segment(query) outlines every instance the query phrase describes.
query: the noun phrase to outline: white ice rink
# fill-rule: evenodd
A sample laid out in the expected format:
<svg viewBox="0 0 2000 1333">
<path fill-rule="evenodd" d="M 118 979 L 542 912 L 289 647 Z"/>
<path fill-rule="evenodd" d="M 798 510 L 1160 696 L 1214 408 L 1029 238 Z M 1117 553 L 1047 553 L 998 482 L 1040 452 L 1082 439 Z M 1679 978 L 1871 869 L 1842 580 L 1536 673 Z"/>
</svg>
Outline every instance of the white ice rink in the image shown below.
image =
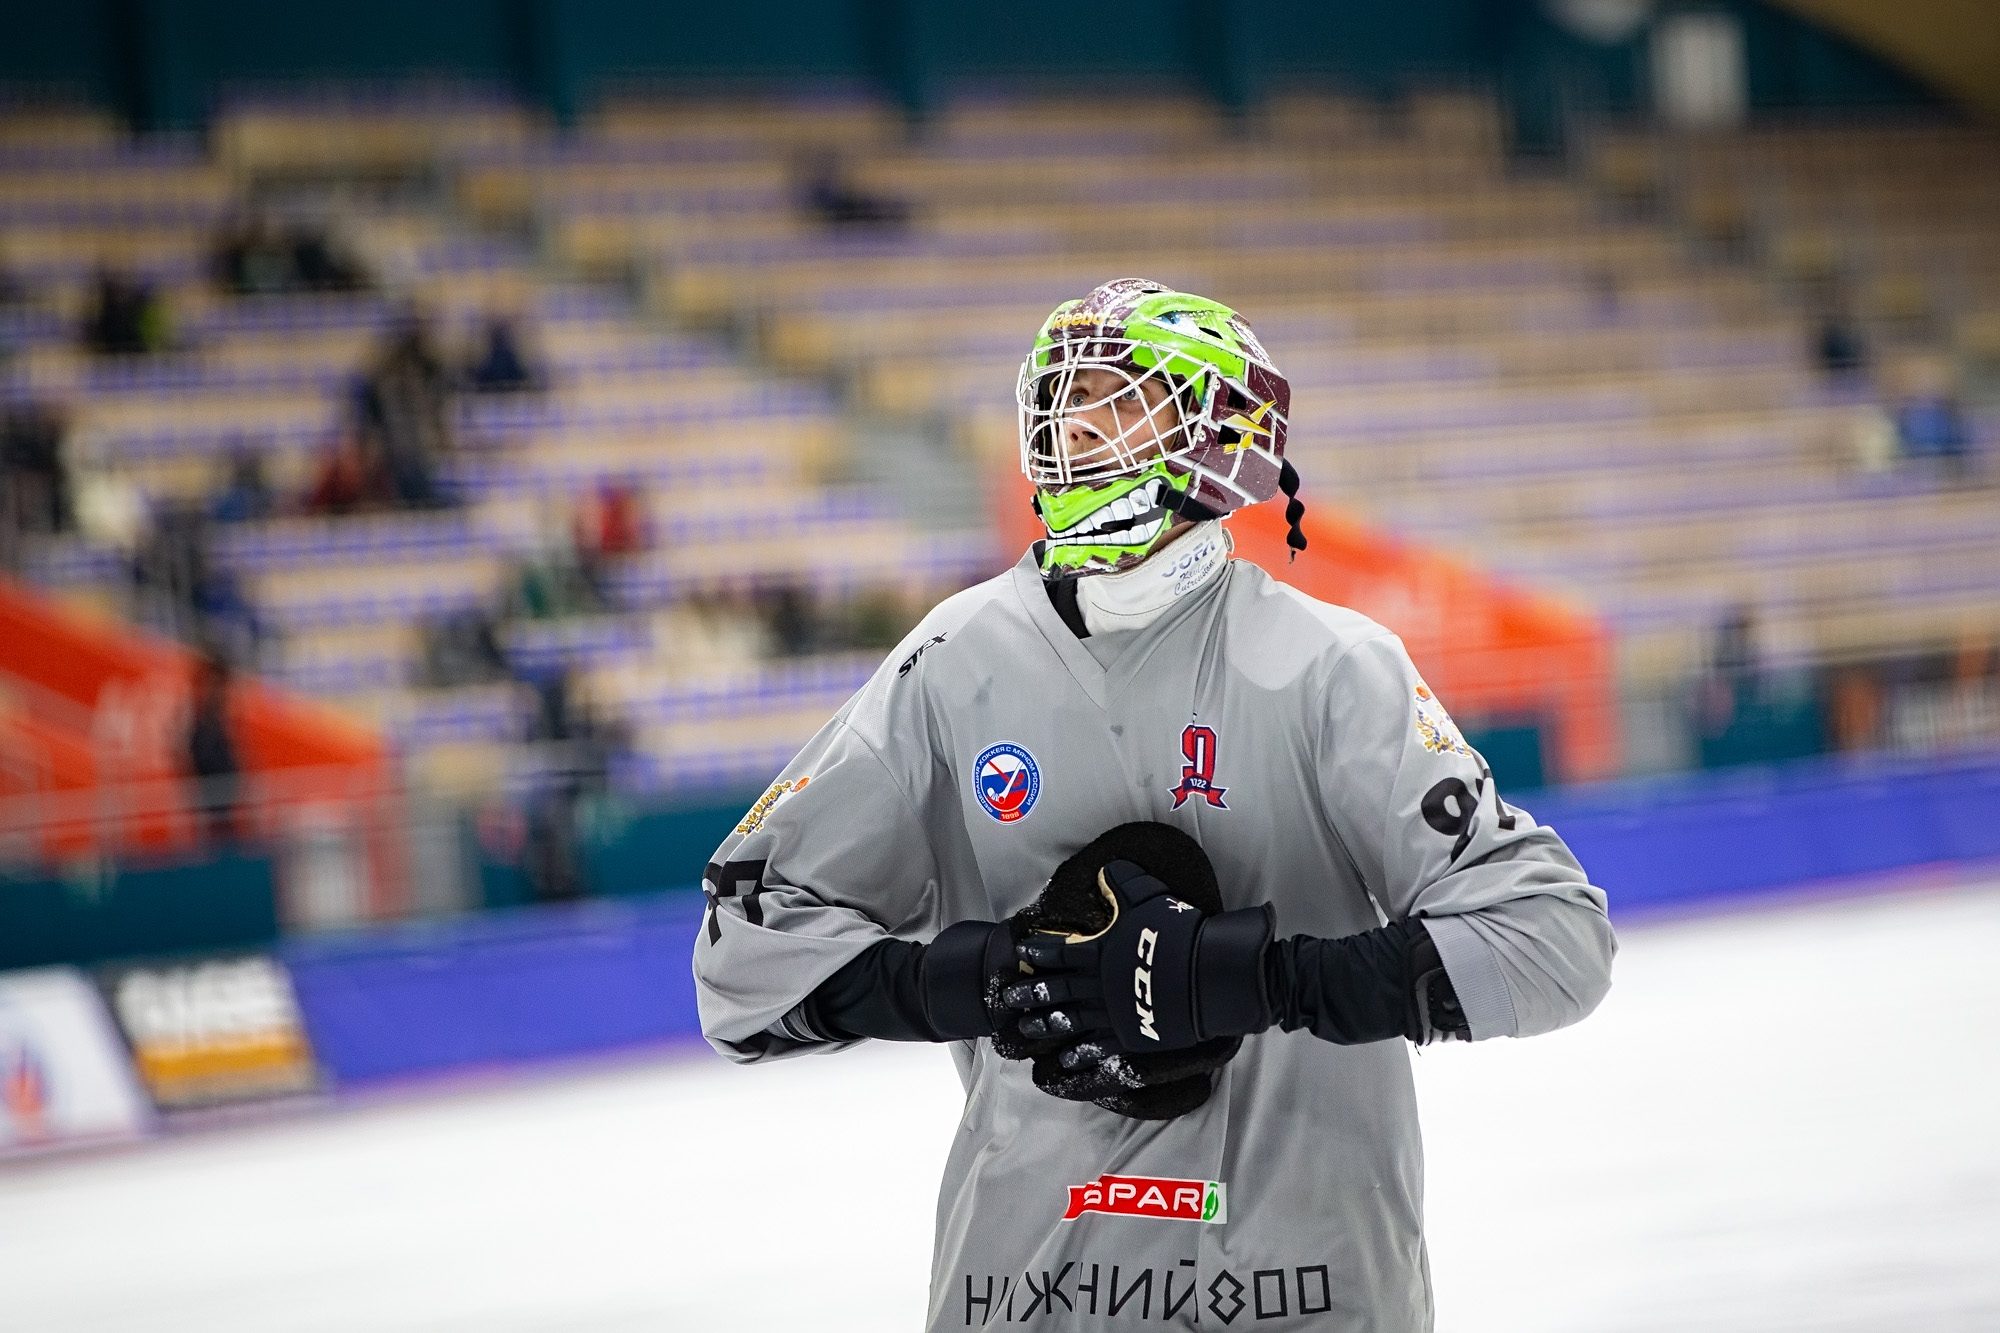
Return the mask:
<svg viewBox="0 0 2000 1333">
<path fill-rule="evenodd" d="M 883 1047 L 748 1071 L 696 1056 L 192 1136 L 108 1156 L 34 1163 L 0 1170 L 0 1327 L 25 1333 L 462 1330 L 466 1333 L 917 1329 L 921 1317 L 935 1179 L 956 1116 L 957 1084 L 942 1050 Z M 1612 997 L 1588 1023 L 1550 1038 L 1428 1051 L 1417 1061 L 1430 1163 L 1429 1214 L 1440 1328 L 1448 1333 L 1625 1333 L 1712 1330 L 1968 1333 L 2000 1325 L 2000 893 L 1989 889 L 1734 915 L 1626 930 Z"/>
</svg>

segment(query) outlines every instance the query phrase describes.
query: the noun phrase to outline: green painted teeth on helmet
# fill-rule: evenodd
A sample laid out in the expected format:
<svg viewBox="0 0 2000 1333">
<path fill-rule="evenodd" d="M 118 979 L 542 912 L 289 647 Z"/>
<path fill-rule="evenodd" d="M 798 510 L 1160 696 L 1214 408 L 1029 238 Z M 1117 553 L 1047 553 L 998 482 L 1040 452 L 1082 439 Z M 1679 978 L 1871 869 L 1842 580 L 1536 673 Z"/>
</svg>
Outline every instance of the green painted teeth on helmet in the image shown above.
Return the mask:
<svg viewBox="0 0 2000 1333">
<path fill-rule="evenodd" d="M 1153 485 L 1185 493 L 1192 481 L 1191 474 L 1175 475 L 1163 461 L 1155 461 L 1138 473 L 1113 480 L 1100 487 L 1076 487 L 1060 493 L 1038 491 L 1038 506 L 1050 537 L 1043 543 L 1042 565 L 1045 571 L 1113 567 L 1124 561 L 1143 557 L 1156 547 L 1172 527 L 1172 514 L 1162 511 L 1138 540 L 1122 543 L 1078 540 L 1101 531 L 1108 535 L 1141 531 L 1135 521 L 1142 516 L 1137 512 L 1090 521 L 1119 502 Z"/>
</svg>

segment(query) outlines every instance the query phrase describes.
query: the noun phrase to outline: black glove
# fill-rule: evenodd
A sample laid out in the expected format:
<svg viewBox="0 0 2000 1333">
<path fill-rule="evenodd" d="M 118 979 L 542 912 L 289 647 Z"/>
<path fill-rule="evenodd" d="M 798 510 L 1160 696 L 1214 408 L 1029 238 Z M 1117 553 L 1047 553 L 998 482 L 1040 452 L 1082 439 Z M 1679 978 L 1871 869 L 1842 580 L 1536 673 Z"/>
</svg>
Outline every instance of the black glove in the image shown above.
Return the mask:
<svg viewBox="0 0 2000 1333">
<path fill-rule="evenodd" d="M 1002 986 L 1022 976 L 1015 946 L 1028 927 L 1018 920 L 1007 922 L 970 921 L 953 924 L 927 944 L 894 939 L 882 939 L 830 976 L 779 1022 L 779 1033 L 797 1041 L 847 1041 L 867 1038 L 939 1042 L 991 1036 L 997 1041 L 1017 1040 L 1019 1015 L 999 1002 Z M 1034 1044 L 1036 1052 L 1055 1049 L 1061 1042 L 1045 1040 Z"/>
<path fill-rule="evenodd" d="M 1123 1052 L 1142 1053 L 1182 1050 L 1217 1037 L 1239 1036 L 1269 1027 L 1274 1017 L 1264 987 L 1262 959 L 1274 933 L 1274 914 L 1268 905 L 1208 916 L 1171 893 L 1164 882 L 1132 861 L 1116 859 L 1099 870 L 1098 886 L 1110 905 L 1110 923 L 1091 936 L 1034 930 L 1019 944 L 1018 953 L 1036 975 L 1005 987 L 1000 999 L 1023 1014 L 1021 1029 L 1031 1037 L 1049 1029 L 1067 1032 L 1108 1028 Z"/>
<path fill-rule="evenodd" d="M 1212 1088 L 1212 1072 L 1234 1058 L 1243 1032 L 1269 1025 L 1270 1015 L 1252 962 L 1247 990 L 1236 985 L 1236 962 L 1259 948 L 1238 938 L 1252 933 L 1269 942 L 1268 908 L 1225 914 L 1212 869 L 1196 841 L 1168 825 L 1141 822 L 1115 828 L 1063 863 L 1036 903 L 1017 919 L 1031 929 L 1020 950 L 1036 977 L 1004 987 L 999 999 L 1017 1016 L 1017 1041 L 994 1043 L 1002 1055 L 1034 1058 L 1034 1082 L 1045 1091 L 1140 1119 L 1169 1119 L 1204 1104 Z M 1191 1003 L 1193 989 L 1204 984 L 1220 1000 L 1210 1008 Z M 1213 966 L 1194 972 L 1186 967 L 1197 955 Z M 1150 963 L 1138 961 L 1142 941 L 1152 956 Z M 1153 995 L 1139 994 L 1142 971 Z"/>
<path fill-rule="evenodd" d="M 941 1040 L 953 1040 L 992 1036 L 1010 1030 L 1018 1018 L 998 1000 L 1002 990 L 1020 971 L 1015 950 L 1026 929 L 1017 919 L 1004 922 L 965 921 L 948 927 L 923 948 L 918 969 L 924 1014 Z"/>
</svg>

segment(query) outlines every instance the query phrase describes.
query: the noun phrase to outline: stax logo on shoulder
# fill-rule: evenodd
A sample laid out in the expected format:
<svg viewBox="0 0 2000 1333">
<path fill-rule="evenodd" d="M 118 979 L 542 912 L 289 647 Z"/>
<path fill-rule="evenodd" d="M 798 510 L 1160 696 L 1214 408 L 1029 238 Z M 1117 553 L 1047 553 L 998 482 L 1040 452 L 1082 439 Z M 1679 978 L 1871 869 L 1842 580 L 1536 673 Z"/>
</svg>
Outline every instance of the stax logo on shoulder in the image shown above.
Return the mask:
<svg viewBox="0 0 2000 1333">
<path fill-rule="evenodd" d="M 1062 1220 L 1069 1221 L 1091 1213 L 1220 1224 L 1227 1222 L 1226 1184 L 1214 1181 L 1110 1175 L 1105 1173 L 1096 1182 L 1068 1186 L 1068 1205 Z"/>
<path fill-rule="evenodd" d="M 899 678 L 908 676 L 926 651 L 932 647 L 943 644 L 946 638 L 945 634 L 937 634 L 921 642 L 896 669 Z"/>
</svg>

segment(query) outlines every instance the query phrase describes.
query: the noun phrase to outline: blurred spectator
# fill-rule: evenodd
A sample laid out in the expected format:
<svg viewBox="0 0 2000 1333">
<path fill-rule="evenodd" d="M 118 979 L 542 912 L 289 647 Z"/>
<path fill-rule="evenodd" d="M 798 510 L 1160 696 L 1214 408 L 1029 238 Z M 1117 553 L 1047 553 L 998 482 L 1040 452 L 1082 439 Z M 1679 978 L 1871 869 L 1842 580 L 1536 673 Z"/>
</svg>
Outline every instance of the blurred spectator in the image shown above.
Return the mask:
<svg viewBox="0 0 2000 1333">
<path fill-rule="evenodd" d="M 1839 312 L 1831 312 L 1820 320 L 1814 340 L 1814 356 L 1823 374 L 1831 380 L 1844 381 L 1852 378 L 1866 367 L 1867 355 L 1859 331 L 1849 319 Z"/>
<path fill-rule="evenodd" d="M 1881 407 L 1872 402 L 1854 408 L 1847 421 L 1847 440 L 1856 466 L 1865 472 L 1877 473 L 1891 470 L 1898 456 L 1899 448 L 1896 424 Z"/>
<path fill-rule="evenodd" d="M 423 678 L 426 685 L 441 688 L 490 683 L 510 678 L 509 663 L 498 642 L 493 616 L 481 609 L 467 609 L 426 626 L 423 638 Z"/>
<path fill-rule="evenodd" d="M 645 506 L 639 488 L 631 483 L 607 481 L 577 506 L 572 527 L 577 564 L 599 603 L 610 602 L 609 577 L 612 567 L 624 557 L 646 549 L 650 542 Z"/>
<path fill-rule="evenodd" d="M 818 650 L 823 636 L 820 619 L 811 594 L 798 586 L 787 585 L 773 590 L 761 600 L 772 650 L 779 656 L 803 656 Z"/>
<path fill-rule="evenodd" d="M 87 542 L 135 557 L 151 533 L 152 515 L 145 495 L 117 463 L 111 462 L 79 470 L 74 482 L 74 516 L 77 529 Z"/>
<path fill-rule="evenodd" d="M 803 153 L 797 162 L 798 196 L 802 210 L 821 223 L 832 227 L 900 230 L 909 222 L 910 208 L 903 200 L 870 194 L 858 188 L 848 176 L 838 155 L 832 149 L 822 148 Z"/>
<path fill-rule="evenodd" d="M 1969 438 L 1960 409 L 1955 397 L 1941 387 L 1913 394 L 1900 405 L 1896 414 L 1897 434 L 1905 457 L 1915 459 L 1936 458 L 1952 473 L 1963 472 L 1967 458 Z"/>
<path fill-rule="evenodd" d="M 556 499 L 546 499 L 538 514 L 539 544 L 536 550 L 520 563 L 516 571 L 514 613 L 532 619 L 551 619 L 601 610 L 604 604 L 597 584 L 586 569 L 578 541 L 579 525 Z"/>
<path fill-rule="evenodd" d="M 1881 743 L 1884 713 L 1884 689 L 1878 673 L 1869 667 L 1847 669 L 1834 673 L 1829 691 L 1830 699 L 1829 731 L 1834 748 L 1843 752 L 1871 748 Z"/>
<path fill-rule="evenodd" d="M 210 515 L 217 521 L 227 523 L 261 520 L 270 517 L 276 507 L 276 498 L 265 477 L 263 453 L 252 448 L 240 448 L 231 455 L 227 480 L 211 506 Z"/>
<path fill-rule="evenodd" d="M 1717 624 L 1713 656 L 1714 668 L 1719 675 L 1733 682 L 1753 680 L 1759 672 L 1760 662 L 1756 639 L 1755 617 L 1748 605 L 1738 604 L 1726 611 Z"/>
<path fill-rule="evenodd" d="M 602 609 L 602 601 L 579 561 L 573 548 L 549 547 L 519 565 L 515 581 L 515 604 L 517 613 L 529 619 L 544 620 L 590 613 Z"/>
<path fill-rule="evenodd" d="M 182 505 L 162 505 L 153 512 L 148 534 L 133 556 L 132 571 L 136 590 L 141 596 L 141 614 L 162 631 L 191 640 L 199 635 L 203 622 L 199 607 L 200 587 L 208 573 L 205 515 L 198 508 Z"/>
<path fill-rule="evenodd" d="M 231 671 L 228 659 L 216 651 L 199 658 L 194 673 L 191 715 L 186 745 L 190 774 L 196 783 L 195 806 L 200 813 L 203 836 L 214 845 L 233 841 L 239 835 L 238 812 L 241 770 L 229 708 L 231 693 Z"/>
<path fill-rule="evenodd" d="M 269 628 L 233 571 L 205 559 L 199 567 L 191 598 L 196 633 L 214 641 L 236 660 L 255 662 L 259 660 Z"/>
<path fill-rule="evenodd" d="M 322 232 L 306 226 L 281 226 L 266 214 L 258 213 L 231 223 L 219 238 L 211 266 L 216 283 L 226 290 L 239 295 L 271 294 L 300 291 L 352 291 L 365 286 L 359 267 L 338 254 Z"/>
<path fill-rule="evenodd" d="M 846 647 L 888 650 L 897 645 L 921 618 L 921 610 L 910 605 L 897 591 L 884 589 L 863 594 L 853 599 L 847 606 Z"/>
<path fill-rule="evenodd" d="M 473 391 L 484 393 L 519 392 L 537 387 L 539 381 L 522 354 L 513 325 L 507 319 L 495 318 L 487 325 L 485 349 L 467 375 Z"/>
<path fill-rule="evenodd" d="M 630 743 L 620 727 L 603 723 L 583 692 L 577 676 L 565 666 L 531 680 L 539 702 L 534 739 L 544 743 L 545 767 L 527 813 L 527 865 L 538 897 L 547 900 L 570 898 L 587 891 L 580 810 L 585 801 L 601 797 L 607 791 L 614 758 L 625 750 Z"/>
<path fill-rule="evenodd" d="M 164 305 L 151 286 L 114 270 L 99 270 L 84 330 L 84 340 L 91 349 L 103 355 L 136 355 L 162 351 L 168 344 L 168 323 Z"/>
<path fill-rule="evenodd" d="M 290 246 L 273 222 L 264 214 L 259 213 L 233 223 L 223 233 L 214 256 L 213 269 L 217 283 L 230 292 L 241 295 L 273 293 L 290 290 L 293 283 L 293 264 Z"/>
<path fill-rule="evenodd" d="M 1709 669 L 1698 686 L 1696 701 L 1699 752 L 1704 767 L 1776 761 L 1818 753 L 1825 747 L 1825 719 L 1811 675 L 1772 669 L 1764 655 L 1759 627 L 1750 606 L 1739 604 L 1726 609 L 1715 625 Z"/>
<path fill-rule="evenodd" d="M 1717 621 L 1713 633 L 1709 669 L 1699 686 L 1698 711 L 1702 735 L 1710 740 L 1721 736 L 1734 723 L 1747 696 L 1755 693 L 1761 673 L 1754 617 L 1748 606 L 1739 604 L 1728 608 Z"/>
<path fill-rule="evenodd" d="M 330 515 L 358 512 L 390 505 L 395 494 L 386 459 L 377 436 L 364 433 L 343 434 L 325 454 L 302 505 L 307 514 Z"/>
<path fill-rule="evenodd" d="M 337 251 L 323 233 L 312 230 L 294 232 L 292 252 L 298 286 L 303 290 L 317 292 L 342 292 L 362 290 L 367 286 L 365 276 L 358 265 Z"/>
<path fill-rule="evenodd" d="M 68 481 L 63 462 L 63 443 L 67 425 L 60 413 L 42 404 L 26 403 L 0 410 L 0 486 L 5 487 L 0 522 L 8 533 L 49 534 L 67 529 L 72 521 Z"/>
<path fill-rule="evenodd" d="M 451 449 L 447 374 L 432 348 L 428 329 L 419 318 L 407 318 L 389 339 L 363 383 L 358 400 L 362 430 L 379 442 L 397 504 L 414 508 L 433 508 L 442 502 L 435 484 L 435 466 Z"/>
</svg>

